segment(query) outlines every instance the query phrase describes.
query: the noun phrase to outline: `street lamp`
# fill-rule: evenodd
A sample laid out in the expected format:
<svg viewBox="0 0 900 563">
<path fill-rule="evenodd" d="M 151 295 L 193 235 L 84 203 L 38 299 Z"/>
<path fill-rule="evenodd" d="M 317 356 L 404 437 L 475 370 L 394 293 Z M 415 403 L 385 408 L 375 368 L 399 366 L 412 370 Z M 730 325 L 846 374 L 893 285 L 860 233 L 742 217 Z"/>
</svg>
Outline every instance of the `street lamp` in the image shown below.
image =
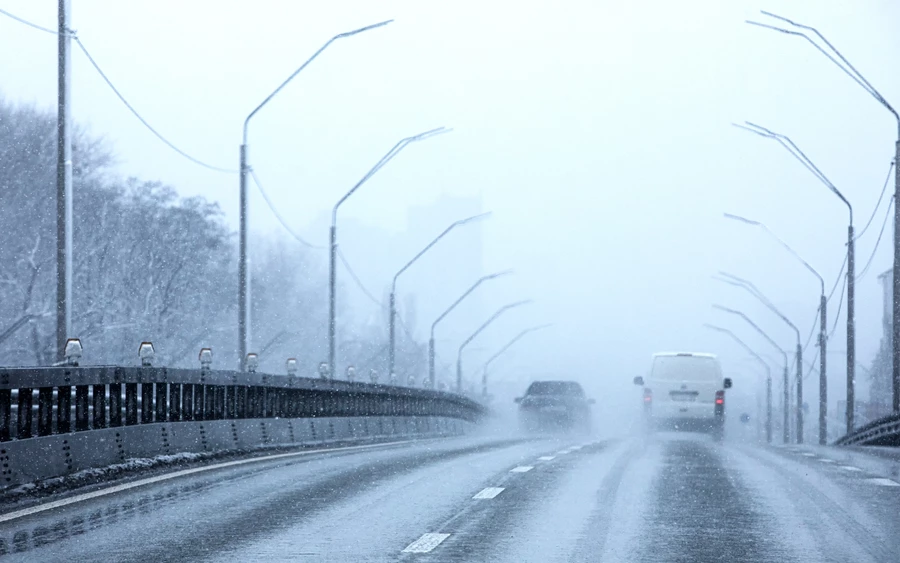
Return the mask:
<svg viewBox="0 0 900 563">
<path fill-rule="evenodd" d="M 526 329 L 521 332 L 512 339 L 497 352 L 486 361 L 483 368 L 482 383 L 482 396 L 486 398 L 487 396 L 487 378 L 489 365 L 519 340 L 528 334 L 551 326 L 551 324 L 543 324 Z"/>
<path fill-rule="evenodd" d="M 825 296 L 825 282 L 821 275 L 793 249 L 764 224 L 760 222 L 725 212 L 724 217 L 759 227 L 772 237 L 784 248 L 805 266 L 820 281 L 820 328 L 819 341 L 820 353 L 819 388 L 819 445 L 825 445 L 827 441 L 827 385 L 826 366 L 827 332 L 827 300 Z"/>
<path fill-rule="evenodd" d="M 330 373 L 335 374 L 335 366 L 336 310 L 336 290 L 337 214 L 339 207 L 379 170 L 411 143 L 427 139 L 433 136 L 450 131 L 442 126 L 419 134 L 401 139 L 334 205 L 332 213 L 332 221 L 330 229 L 329 293 L 329 361 Z"/>
<path fill-rule="evenodd" d="M 749 281 L 724 272 L 719 273 L 725 278 L 717 278 L 719 280 L 742 288 L 749 292 L 771 311 L 774 313 L 794 331 L 796 336 L 796 362 L 797 366 L 796 370 L 797 388 L 797 443 L 803 443 L 803 422 L 802 399 L 802 350 L 800 333 L 797 327 L 782 313 L 777 309 L 771 301 L 767 298 Z"/>
<path fill-rule="evenodd" d="M 247 161 L 247 142 L 249 121 L 258 112 L 279 92 L 327 48 L 335 41 L 344 38 L 387 25 L 394 20 L 389 20 L 336 35 L 330 39 L 272 92 L 246 117 L 243 126 L 242 143 L 240 147 L 240 172 L 239 251 L 239 317 L 238 321 L 239 343 L 239 367 L 242 371 L 245 366 L 244 361 L 250 345 L 250 323 L 251 313 L 249 303 L 250 286 L 248 249 L 247 242 L 248 226 L 247 228 L 248 216 L 247 173 L 249 169 Z"/>
<path fill-rule="evenodd" d="M 500 308 L 490 317 L 474 332 L 466 339 L 461 343 L 458 349 L 457 360 L 457 392 L 462 393 L 462 353 L 466 346 L 470 343 L 484 330 L 505 312 L 509 310 L 532 302 L 532 300 L 523 300 L 508 304 Z"/>
<path fill-rule="evenodd" d="M 854 424 L 853 419 L 854 414 L 852 406 L 855 395 L 855 283 L 854 250 L 855 246 L 853 222 L 853 212 L 852 205 L 835 186 L 789 137 L 771 131 L 754 123 L 746 122 L 749 127 L 737 126 L 761 136 L 776 140 L 796 158 L 842 201 L 847 207 L 849 211 L 849 217 L 847 251 L 847 394 L 848 402 L 847 419 L 847 433 L 852 432 Z"/>
<path fill-rule="evenodd" d="M 389 300 L 389 366 L 388 373 L 394 373 L 395 355 L 395 328 L 396 306 L 396 287 L 399 276 L 409 268 L 422 256 L 447 234 L 456 228 L 471 222 L 485 218 L 490 216 L 490 212 L 477 215 L 456 221 L 450 225 L 417 254 L 394 275 L 392 282 Z"/>
<path fill-rule="evenodd" d="M 789 369 L 787 352 L 783 349 L 767 334 L 754 322 L 746 315 L 740 311 L 713 304 L 714 308 L 739 316 L 749 324 L 783 356 L 783 393 L 784 397 L 783 408 L 783 439 L 784 443 L 789 443 L 789 377 L 788 373 Z M 771 419 L 771 388 L 767 393 L 767 410 Z M 771 441 L 771 422 L 767 422 L 767 434 L 769 442 Z"/>
<path fill-rule="evenodd" d="M 709 324 L 704 324 L 705 327 L 728 335 L 739 344 L 765 368 L 767 374 L 766 385 L 767 416 L 766 421 L 766 429 L 767 443 L 771 443 L 772 439 L 772 415 L 771 402 L 772 386 L 770 366 L 765 361 L 736 335 L 728 329 Z M 784 441 L 787 442 L 787 436 Z"/>
<path fill-rule="evenodd" d="M 432 323 L 430 332 L 429 345 L 429 379 L 430 385 L 433 389 L 435 382 L 435 330 L 437 325 L 477 288 L 484 282 L 490 280 L 506 275 L 511 274 L 513 270 L 507 270 L 484 276 L 479 279 L 455 301 Z"/>
<path fill-rule="evenodd" d="M 900 200 L 900 115 L 891 105 L 841 53 L 817 29 L 762 10 L 763 14 L 787 23 L 796 28 L 812 32 L 836 55 L 837 59 L 826 51 L 804 32 L 790 30 L 771 25 L 748 21 L 750 24 L 787 34 L 804 38 L 836 65 L 893 115 L 897 122 L 898 134 L 895 144 L 895 202 Z M 900 208 L 895 204 L 894 215 L 894 244 L 892 310 L 892 410 L 900 413 Z M 853 391 L 851 375 L 854 363 L 850 356 L 855 352 L 848 345 L 848 392 L 847 433 L 853 430 Z M 848 328 L 851 309 L 848 301 Z M 848 330 L 848 343 L 850 338 Z"/>
</svg>

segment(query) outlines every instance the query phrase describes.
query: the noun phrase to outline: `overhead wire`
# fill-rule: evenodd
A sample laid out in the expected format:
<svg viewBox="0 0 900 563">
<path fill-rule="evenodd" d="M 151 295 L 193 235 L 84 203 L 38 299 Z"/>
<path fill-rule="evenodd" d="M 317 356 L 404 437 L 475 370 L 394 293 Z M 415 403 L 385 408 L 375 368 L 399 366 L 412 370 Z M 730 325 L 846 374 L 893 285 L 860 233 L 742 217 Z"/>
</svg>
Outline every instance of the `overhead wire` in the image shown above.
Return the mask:
<svg viewBox="0 0 900 563">
<path fill-rule="evenodd" d="M 249 173 L 260 193 L 271 211 L 284 229 L 296 240 L 305 246 L 312 249 L 325 249 L 325 247 L 312 244 L 307 241 L 300 236 L 288 226 L 285 220 L 277 210 L 277 208 L 272 203 L 252 167 L 248 167 Z"/>
<path fill-rule="evenodd" d="M 55 30 L 49 29 L 24 19 L 9 12 L 0 8 L 0 14 L 6 15 L 8 17 L 19 22 L 35 29 L 49 33 L 57 36 L 60 34 Z"/>
<path fill-rule="evenodd" d="M 204 162 L 194 157 L 183 150 L 170 141 L 155 129 L 126 99 L 116 87 L 92 56 L 82 41 L 73 30 L 68 30 L 68 35 L 75 41 L 90 63 L 113 92 L 119 99 L 143 125 L 161 141 L 181 156 L 198 165 L 214 171 L 226 173 L 237 173 L 238 170 L 219 167 Z M 0 13 L 12 19 L 35 29 L 58 36 L 59 32 L 33 23 L 0 8 Z"/>
<path fill-rule="evenodd" d="M 868 271 L 872 263 L 885 230 L 887 224 L 890 217 L 892 208 L 895 202 L 893 196 L 890 199 L 882 226 L 872 252 L 865 266 L 858 276 L 854 279 L 858 280 L 862 279 Z"/>
<path fill-rule="evenodd" d="M 378 299 L 374 297 L 372 293 L 367 289 L 350 265 L 339 248 L 338 248 L 336 253 L 353 280 L 366 297 L 370 299 L 375 304 L 381 308 L 385 307 Z"/>
<path fill-rule="evenodd" d="M 854 238 L 856 240 L 862 237 L 871 224 L 880 206 L 887 189 L 892 174 L 891 174 L 895 165 L 895 161 L 891 161 L 884 185 L 875 207 L 872 212 L 864 228 L 858 232 Z"/>
</svg>

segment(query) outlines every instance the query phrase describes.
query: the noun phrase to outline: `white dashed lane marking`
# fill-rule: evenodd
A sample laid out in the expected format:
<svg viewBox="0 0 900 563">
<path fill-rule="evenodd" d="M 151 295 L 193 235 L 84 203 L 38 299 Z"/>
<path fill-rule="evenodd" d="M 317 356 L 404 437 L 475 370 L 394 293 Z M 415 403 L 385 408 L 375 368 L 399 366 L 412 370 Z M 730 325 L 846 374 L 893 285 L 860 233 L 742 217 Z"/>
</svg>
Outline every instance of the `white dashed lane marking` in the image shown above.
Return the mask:
<svg viewBox="0 0 900 563">
<path fill-rule="evenodd" d="M 815 457 L 815 454 L 813 453 L 805 452 L 801 455 L 808 457 Z"/>
<path fill-rule="evenodd" d="M 835 463 L 835 461 L 834 460 L 822 458 L 823 459 L 819 459 L 820 462 L 825 463 Z"/>
<path fill-rule="evenodd" d="M 856 472 L 860 472 L 861 470 L 862 469 L 852 466 L 840 466 L 842 470 L 843 469 L 849 471 Z"/>
<path fill-rule="evenodd" d="M 890 479 L 884 478 L 871 478 L 865 480 L 872 484 L 883 486 L 894 487 L 900 487 L 900 483 L 898 483 Z"/>
<path fill-rule="evenodd" d="M 475 495 L 472 499 L 492 499 L 502 492 L 506 488 L 500 487 L 489 487 L 484 489 Z"/>
<path fill-rule="evenodd" d="M 900 487 L 900 483 L 897 482 L 891 479 L 885 478 L 870 478 L 865 480 L 872 484 L 883 486 L 892 487 Z"/>
<path fill-rule="evenodd" d="M 451 535 L 447 533 L 425 533 L 418 539 L 410 544 L 401 551 L 404 553 L 426 553 L 430 552 Z"/>
<path fill-rule="evenodd" d="M 514 468 L 509 472 L 518 473 L 524 473 L 530 471 L 535 466 L 519 466 Z"/>
<path fill-rule="evenodd" d="M 555 459 L 555 456 L 542 456 L 537 459 L 540 461 L 549 461 Z"/>
</svg>

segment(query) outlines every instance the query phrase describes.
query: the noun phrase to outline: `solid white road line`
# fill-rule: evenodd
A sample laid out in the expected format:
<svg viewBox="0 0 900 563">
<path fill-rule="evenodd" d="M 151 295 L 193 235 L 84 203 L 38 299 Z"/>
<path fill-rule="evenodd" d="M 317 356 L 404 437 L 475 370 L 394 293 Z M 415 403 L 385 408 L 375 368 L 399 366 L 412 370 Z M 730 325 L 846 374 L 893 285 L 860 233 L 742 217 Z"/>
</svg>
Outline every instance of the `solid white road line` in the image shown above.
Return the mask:
<svg viewBox="0 0 900 563">
<path fill-rule="evenodd" d="M 861 470 L 862 469 L 852 466 L 840 466 L 842 470 L 843 469 L 849 471 L 856 472 L 860 472 Z"/>
<path fill-rule="evenodd" d="M 475 495 L 472 499 L 493 499 L 502 492 L 506 488 L 502 487 L 489 487 L 484 489 Z"/>
<path fill-rule="evenodd" d="M 430 552 L 451 535 L 447 533 L 425 533 L 418 539 L 407 546 L 406 548 L 401 551 L 404 553 L 426 553 Z"/>
<path fill-rule="evenodd" d="M 890 479 L 884 478 L 871 478 L 865 480 L 872 484 L 883 486 L 894 487 L 900 487 L 900 483 L 898 483 Z"/>
<path fill-rule="evenodd" d="M 540 461 L 549 461 L 555 459 L 555 456 L 542 456 L 537 459 Z"/>
<path fill-rule="evenodd" d="M 518 466 L 510 470 L 510 472 L 519 473 L 524 473 L 530 471 L 535 466 Z"/>
<path fill-rule="evenodd" d="M 75 496 L 4 514 L 0 514 L 0 523 L 9 521 L 101 497 L 132 489 L 189 475 L 265 461 L 310 455 L 320 453 L 361 450 L 383 446 L 396 445 L 411 442 L 411 440 L 405 440 L 384 443 L 319 449 L 279 454 L 221 463 L 178 471 L 166 474 L 138 480 Z"/>
</svg>

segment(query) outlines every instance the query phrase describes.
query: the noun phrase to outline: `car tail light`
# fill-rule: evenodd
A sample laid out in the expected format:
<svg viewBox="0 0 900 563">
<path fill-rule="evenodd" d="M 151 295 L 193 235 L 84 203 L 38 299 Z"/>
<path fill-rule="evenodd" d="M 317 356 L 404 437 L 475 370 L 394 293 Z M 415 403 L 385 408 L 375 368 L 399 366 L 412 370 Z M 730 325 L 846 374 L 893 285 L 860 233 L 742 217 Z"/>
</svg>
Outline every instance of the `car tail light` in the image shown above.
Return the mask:
<svg viewBox="0 0 900 563">
<path fill-rule="evenodd" d="M 715 398 L 715 404 L 718 405 L 724 405 L 724 398 L 725 394 L 724 390 L 718 390 L 720 391 L 716 391 Z"/>
<path fill-rule="evenodd" d="M 651 389 L 645 387 L 643 395 L 643 400 L 645 404 L 648 404 L 652 402 L 652 393 Z"/>
</svg>

